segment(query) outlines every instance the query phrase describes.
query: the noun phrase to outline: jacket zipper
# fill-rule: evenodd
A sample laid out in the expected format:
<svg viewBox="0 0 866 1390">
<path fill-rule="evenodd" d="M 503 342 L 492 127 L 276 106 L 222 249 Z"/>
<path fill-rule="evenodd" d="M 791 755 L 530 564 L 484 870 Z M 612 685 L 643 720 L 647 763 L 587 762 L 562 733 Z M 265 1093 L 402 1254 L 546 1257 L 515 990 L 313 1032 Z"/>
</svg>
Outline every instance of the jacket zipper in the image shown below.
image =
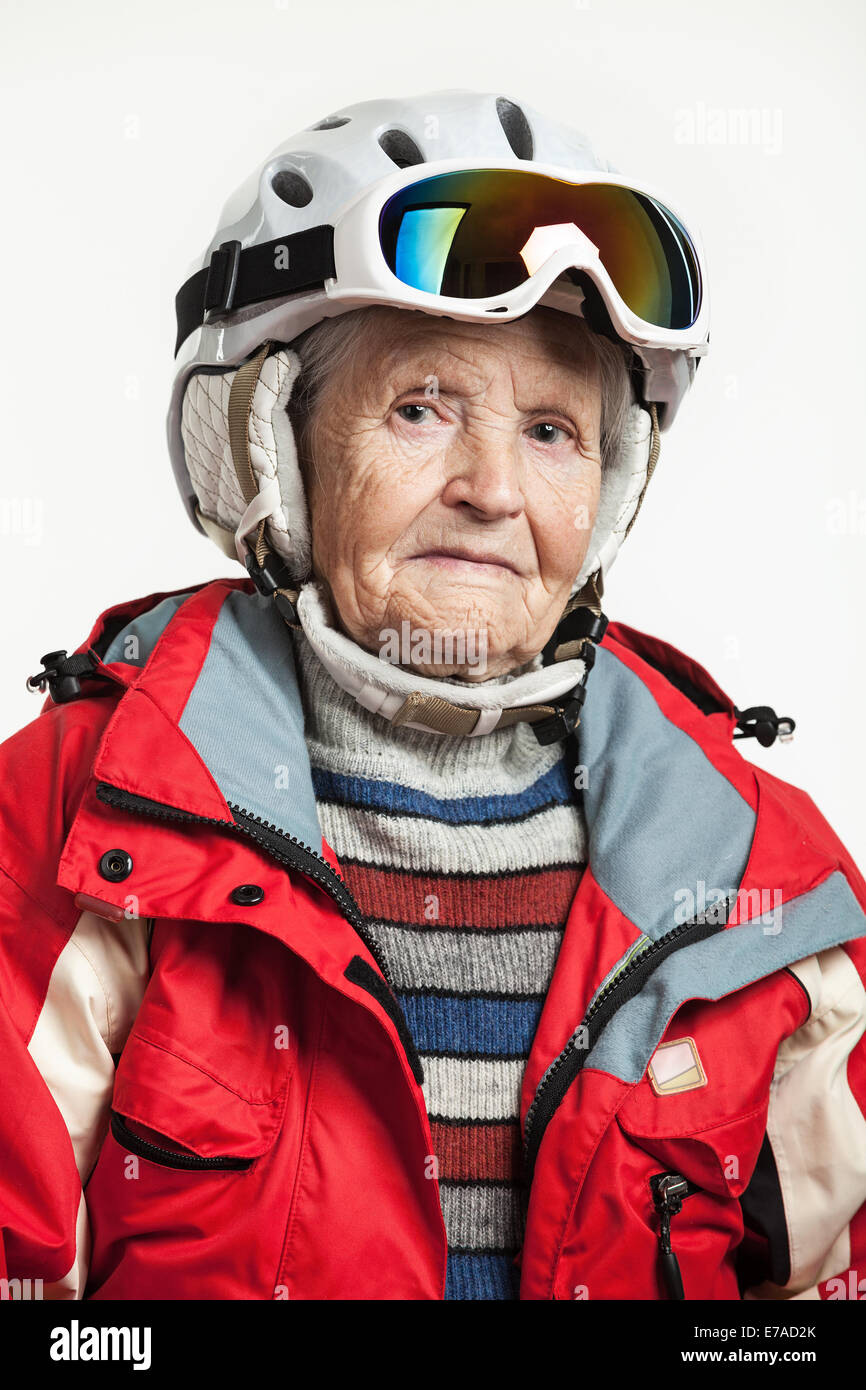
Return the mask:
<svg viewBox="0 0 866 1390">
<path fill-rule="evenodd" d="M 159 819 L 174 820 L 186 823 L 214 825 L 226 830 L 239 833 L 253 840 L 284 866 L 300 871 L 320 885 L 330 896 L 361 938 L 393 994 L 394 988 L 377 946 L 367 929 L 364 917 L 343 879 L 334 871 L 325 858 L 294 836 L 290 836 L 262 818 L 232 803 L 227 803 L 234 818 L 234 823 L 185 811 L 126 791 L 109 783 L 99 782 L 96 788 L 97 797 L 106 804 L 124 810 L 141 813 Z"/>
<path fill-rule="evenodd" d="M 659 1264 L 669 1298 L 673 1300 L 684 1300 L 685 1296 L 680 1266 L 671 1244 L 671 1221 L 673 1216 L 679 1214 L 684 1200 L 700 1189 L 680 1175 L 669 1170 L 651 1176 L 650 1181 L 654 1205 L 659 1215 L 658 1241 L 659 1245 Z"/>
<path fill-rule="evenodd" d="M 124 1149 L 166 1167 L 189 1170 L 217 1169 L 228 1170 L 245 1170 L 251 1167 L 253 1159 L 228 1156 L 204 1157 L 193 1154 L 185 1154 L 159 1146 L 133 1132 L 118 1112 L 112 1110 L 110 1123 L 113 1136 Z"/>
<path fill-rule="evenodd" d="M 577 1029 L 542 1077 L 526 1116 L 524 1138 L 527 1181 L 531 1181 L 539 1147 L 547 1127 L 600 1035 L 621 1006 L 637 994 L 653 971 L 674 951 L 706 938 L 724 929 L 731 903 L 727 900 L 714 905 L 688 922 L 681 923 L 633 957 L 595 998 Z"/>
</svg>

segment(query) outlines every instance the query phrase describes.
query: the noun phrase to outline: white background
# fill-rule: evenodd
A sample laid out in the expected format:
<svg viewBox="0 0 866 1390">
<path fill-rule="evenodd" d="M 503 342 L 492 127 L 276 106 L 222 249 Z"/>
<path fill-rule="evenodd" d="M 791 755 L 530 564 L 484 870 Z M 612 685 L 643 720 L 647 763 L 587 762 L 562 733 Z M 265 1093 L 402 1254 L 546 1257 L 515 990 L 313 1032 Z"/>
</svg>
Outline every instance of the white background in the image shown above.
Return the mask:
<svg viewBox="0 0 866 1390">
<path fill-rule="evenodd" d="M 85 1 L 73 5 L 7 0 L 2 4 L 2 391 L 0 739 L 36 716 L 40 702 L 23 688 L 45 650 L 80 645 L 101 609 L 128 598 L 239 572 L 184 518 L 169 467 L 163 426 L 172 372 L 174 293 L 213 233 L 224 198 L 279 141 L 353 100 L 468 86 L 524 100 L 585 130 L 596 147 L 621 170 L 656 185 L 702 229 L 708 256 L 713 323 L 711 351 L 663 449 L 640 519 L 608 580 L 607 615 L 670 640 L 706 666 L 740 707 L 765 703 L 799 721 L 793 743 L 762 750 L 750 739 L 740 750 L 809 793 L 862 867 L 866 861 L 863 737 L 863 615 L 866 521 L 861 438 L 864 300 L 864 8 L 859 0 L 741 0 L 696 4 L 694 0 L 520 0 L 369 0 L 365 5 L 331 0 Z"/>
</svg>

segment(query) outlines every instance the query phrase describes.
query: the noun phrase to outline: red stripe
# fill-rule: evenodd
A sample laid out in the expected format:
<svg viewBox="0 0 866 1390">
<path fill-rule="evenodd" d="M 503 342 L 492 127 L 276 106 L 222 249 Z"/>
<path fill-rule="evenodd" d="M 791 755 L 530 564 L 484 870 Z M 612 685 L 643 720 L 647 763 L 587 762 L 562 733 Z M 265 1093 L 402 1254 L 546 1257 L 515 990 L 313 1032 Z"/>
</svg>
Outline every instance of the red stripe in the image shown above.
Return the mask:
<svg viewBox="0 0 866 1390">
<path fill-rule="evenodd" d="M 567 916 L 584 868 L 580 865 L 486 878 L 468 876 L 460 878 L 415 875 L 401 871 L 353 864 L 341 865 L 340 871 L 366 917 L 433 928 L 456 926 L 494 928 L 524 925 L 541 926 L 561 926 Z"/>
<path fill-rule="evenodd" d="M 446 1122 L 432 1122 L 431 1127 L 434 1153 L 438 1161 L 438 1177 L 443 1180 L 466 1181 L 489 1180 L 506 1181 L 522 1175 L 522 1158 L 518 1120 L 493 1124 L 450 1125 Z"/>
</svg>

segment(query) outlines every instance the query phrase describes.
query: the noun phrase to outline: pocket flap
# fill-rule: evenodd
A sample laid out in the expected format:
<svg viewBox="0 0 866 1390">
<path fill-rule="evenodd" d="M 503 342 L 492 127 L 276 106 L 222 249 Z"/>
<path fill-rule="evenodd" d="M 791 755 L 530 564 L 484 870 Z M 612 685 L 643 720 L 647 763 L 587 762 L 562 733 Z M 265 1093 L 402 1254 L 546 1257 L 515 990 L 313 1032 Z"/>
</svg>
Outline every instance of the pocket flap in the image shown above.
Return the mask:
<svg viewBox="0 0 866 1390">
<path fill-rule="evenodd" d="M 271 1147 L 279 1130 L 286 1101 L 290 1069 L 287 1062 L 278 1088 L 267 1099 L 253 1100 L 243 1096 L 206 1070 L 200 1063 L 182 1056 L 135 1030 L 129 1037 L 117 1068 L 112 1106 L 115 1111 L 203 1157 L 258 1158 Z"/>
<path fill-rule="evenodd" d="M 686 1002 L 673 1016 L 642 1077 L 618 1112 L 619 1125 L 636 1136 L 659 1137 L 695 1134 L 734 1123 L 767 1107 L 780 1041 L 802 1022 L 804 999 L 802 988 L 790 972 L 778 971 L 712 1002 L 697 998 Z"/>
</svg>

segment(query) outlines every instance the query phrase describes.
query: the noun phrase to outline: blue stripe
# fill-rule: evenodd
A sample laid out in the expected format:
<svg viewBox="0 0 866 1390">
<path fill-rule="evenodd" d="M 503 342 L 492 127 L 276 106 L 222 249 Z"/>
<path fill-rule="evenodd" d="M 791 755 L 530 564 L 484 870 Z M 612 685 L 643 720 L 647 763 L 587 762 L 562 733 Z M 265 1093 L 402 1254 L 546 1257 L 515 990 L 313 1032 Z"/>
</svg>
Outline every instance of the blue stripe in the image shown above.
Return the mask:
<svg viewBox="0 0 866 1390">
<path fill-rule="evenodd" d="M 443 1052 L 497 1056 L 513 1055 L 528 1056 L 544 1003 L 540 1000 L 496 1000 L 475 996 L 445 997 L 406 994 L 398 990 L 397 994 L 417 1049 L 420 1053 Z"/>
<path fill-rule="evenodd" d="M 449 1254 L 447 1261 L 445 1295 L 445 1300 L 518 1300 L 520 1273 L 513 1263 L 512 1257 L 507 1255 Z"/>
<path fill-rule="evenodd" d="M 562 757 L 556 765 L 520 792 L 477 797 L 438 798 L 414 788 L 384 781 L 343 775 L 322 768 L 313 768 L 313 785 L 317 797 L 362 809 L 416 815 L 451 824 L 469 824 L 487 821 L 503 821 L 519 819 L 552 805 L 566 805 L 573 799 L 566 761 Z"/>
</svg>

